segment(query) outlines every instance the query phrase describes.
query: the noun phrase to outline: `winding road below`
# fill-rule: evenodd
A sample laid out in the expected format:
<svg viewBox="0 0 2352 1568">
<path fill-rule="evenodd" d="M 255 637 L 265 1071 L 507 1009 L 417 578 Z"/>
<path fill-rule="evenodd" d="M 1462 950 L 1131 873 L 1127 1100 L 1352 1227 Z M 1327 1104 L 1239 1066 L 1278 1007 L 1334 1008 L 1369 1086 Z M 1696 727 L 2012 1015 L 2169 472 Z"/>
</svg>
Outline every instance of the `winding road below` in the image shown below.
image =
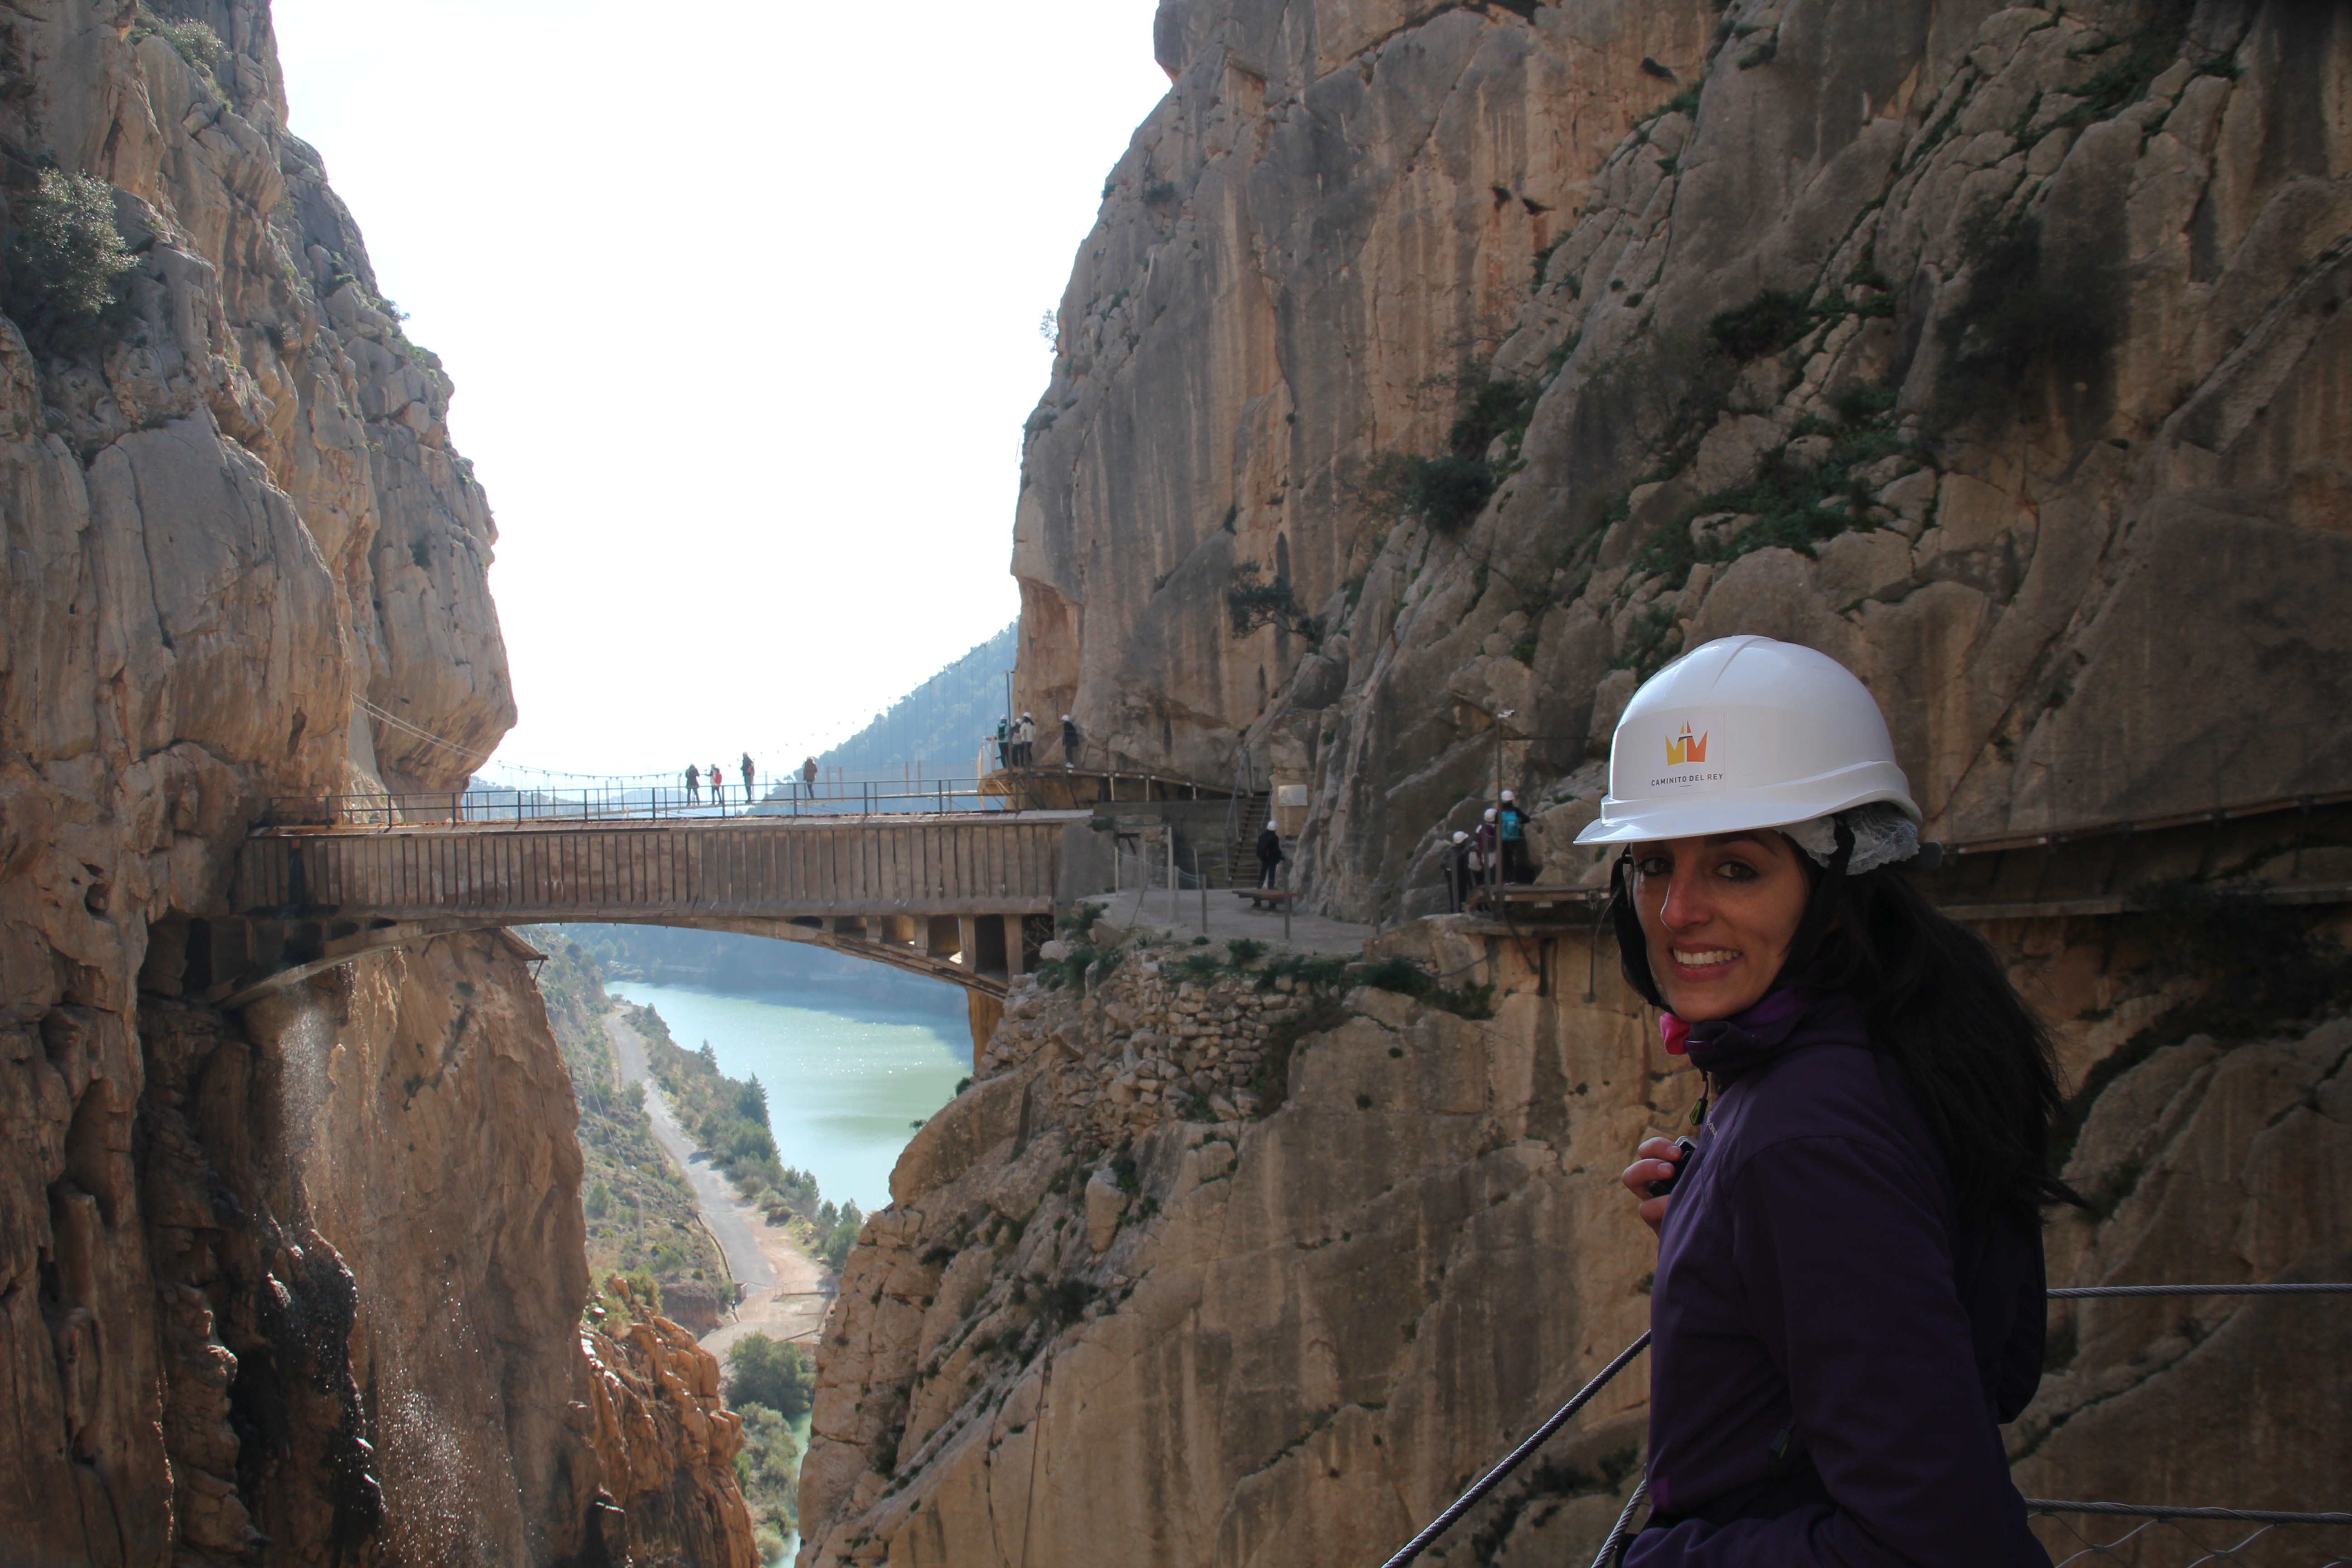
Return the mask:
<svg viewBox="0 0 2352 1568">
<path fill-rule="evenodd" d="M 833 1293 L 829 1271 L 785 1232 L 737 1195 L 727 1177 L 699 1154 L 694 1138 L 681 1127 L 650 1073 L 643 1036 L 617 1011 L 604 1016 L 623 1083 L 643 1083 L 653 1135 L 686 1176 L 706 1225 L 724 1255 L 730 1271 L 742 1289 L 742 1300 L 728 1321 L 700 1338 L 704 1347 L 720 1354 L 736 1339 L 753 1331 L 786 1339 L 812 1336 L 820 1329 Z"/>
</svg>

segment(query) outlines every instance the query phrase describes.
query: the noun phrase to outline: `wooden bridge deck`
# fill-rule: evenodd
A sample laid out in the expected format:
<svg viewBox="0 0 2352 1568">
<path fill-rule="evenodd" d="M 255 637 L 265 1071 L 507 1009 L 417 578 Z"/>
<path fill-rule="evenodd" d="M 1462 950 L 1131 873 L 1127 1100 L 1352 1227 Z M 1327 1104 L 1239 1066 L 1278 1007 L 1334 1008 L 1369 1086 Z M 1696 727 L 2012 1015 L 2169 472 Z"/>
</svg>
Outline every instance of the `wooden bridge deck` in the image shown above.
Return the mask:
<svg viewBox="0 0 2352 1568">
<path fill-rule="evenodd" d="M 253 985 L 243 954 L 275 949 L 290 962 L 268 973 L 272 986 L 362 953 L 466 928 L 568 921 L 668 924 L 811 942 L 1001 995 L 1050 937 L 1067 832 L 1087 832 L 1087 813 L 1066 811 L 864 817 L 775 817 L 275 827 L 255 832 L 241 847 L 234 916 L 255 931 L 234 938 L 239 961 L 212 965 L 212 978 L 242 993 Z M 314 932 L 307 946 L 290 928 Z"/>
<path fill-rule="evenodd" d="M 1082 812 L 880 817 L 868 819 L 752 817 L 562 824 L 397 826 L 382 828 L 279 828 L 255 835 L 243 845 L 236 902 L 247 915 L 268 916 L 294 908 L 311 914 L 421 918 L 477 912 L 533 921 L 646 917 L 662 914 L 765 917 L 1044 913 L 1054 909 L 1063 832 Z"/>
</svg>

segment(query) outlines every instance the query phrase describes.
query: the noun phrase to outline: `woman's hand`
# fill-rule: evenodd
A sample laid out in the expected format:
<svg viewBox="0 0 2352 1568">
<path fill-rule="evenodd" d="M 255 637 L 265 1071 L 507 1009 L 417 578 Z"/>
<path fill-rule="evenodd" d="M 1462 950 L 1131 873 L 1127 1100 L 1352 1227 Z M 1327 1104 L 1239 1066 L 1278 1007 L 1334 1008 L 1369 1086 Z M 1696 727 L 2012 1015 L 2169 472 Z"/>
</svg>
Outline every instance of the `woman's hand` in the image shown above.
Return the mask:
<svg viewBox="0 0 2352 1568">
<path fill-rule="evenodd" d="M 1636 1151 L 1641 1157 L 1625 1168 L 1622 1177 L 1624 1185 L 1641 1200 L 1637 1212 L 1642 1220 L 1655 1233 L 1659 1231 L 1672 1197 L 1649 1195 L 1647 1184 L 1674 1177 L 1678 1168 L 1674 1157 L 1677 1152 L 1675 1142 L 1664 1137 L 1654 1137 L 1643 1142 Z"/>
</svg>

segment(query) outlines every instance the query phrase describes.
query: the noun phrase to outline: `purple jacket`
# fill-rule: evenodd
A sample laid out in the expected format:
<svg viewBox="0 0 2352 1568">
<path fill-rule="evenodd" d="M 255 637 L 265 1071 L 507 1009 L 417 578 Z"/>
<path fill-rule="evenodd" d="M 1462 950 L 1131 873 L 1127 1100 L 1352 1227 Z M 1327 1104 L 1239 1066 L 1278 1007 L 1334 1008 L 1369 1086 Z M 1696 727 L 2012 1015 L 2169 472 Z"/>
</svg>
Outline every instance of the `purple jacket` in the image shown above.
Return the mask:
<svg viewBox="0 0 2352 1568">
<path fill-rule="evenodd" d="M 1871 1050 L 1859 1007 L 1843 996 L 1811 1001 L 1784 989 L 1737 1018 L 1694 1026 L 1687 1048 L 1722 1089 L 1668 1207 L 1653 1297 L 1654 1352 L 1649 1488 L 1655 1512 L 1624 1559 L 1627 1568 L 1746 1568 L 1905 1564 L 1918 1568 L 2047 1568 L 2050 1559 L 2030 1532 L 1996 1426 L 2020 1413 L 2038 1384 L 2045 1324 L 2043 1256 L 2038 1229 L 1957 1221 L 1948 1169 L 1892 1060 Z"/>
</svg>

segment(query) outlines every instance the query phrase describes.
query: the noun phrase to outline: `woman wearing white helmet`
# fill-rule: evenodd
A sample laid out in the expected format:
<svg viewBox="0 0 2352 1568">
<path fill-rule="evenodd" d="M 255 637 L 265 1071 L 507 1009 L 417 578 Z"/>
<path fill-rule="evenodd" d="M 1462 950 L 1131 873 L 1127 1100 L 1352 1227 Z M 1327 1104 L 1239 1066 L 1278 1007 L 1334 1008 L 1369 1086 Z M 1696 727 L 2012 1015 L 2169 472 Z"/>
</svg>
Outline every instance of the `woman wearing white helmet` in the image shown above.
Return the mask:
<svg viewBox="0 0 2352 1568">
<path fill-rule="evenodd" d="M 2038 1383 L 2044 1324 L 2041 1208 L 2070 1195 L 2051 1173 L 2048 1128 L 2060 1104 L 2049 1041 L 1987 943 L 1935 910 L 1899 868 L 1921 858 L 1917 813 L 1875 702 L 1849 671 L 1823 655 L 1759 637 L 1704 644 L 1640 689 L 1613 735 L 1609 796 L 1580 842 L 1624 845 L 1612 876 L 1612 913 L 1626 979 L 1662 1013 L 1667 1050 L 1687 1053 L 1707 1076 L 1696 1141 L 1650 1140 L 1623 1177 L 1662 1241 L 1653 1295 L 1654 1363 L 1649 1481 L 1653 1517 L 1623 1559 L 1628 1566 L 1899 1563 L 1970 1568 L 2047 1565 L 2010 1478 L 1996 1422 L 2015 1418 Z"/>
</svg>

